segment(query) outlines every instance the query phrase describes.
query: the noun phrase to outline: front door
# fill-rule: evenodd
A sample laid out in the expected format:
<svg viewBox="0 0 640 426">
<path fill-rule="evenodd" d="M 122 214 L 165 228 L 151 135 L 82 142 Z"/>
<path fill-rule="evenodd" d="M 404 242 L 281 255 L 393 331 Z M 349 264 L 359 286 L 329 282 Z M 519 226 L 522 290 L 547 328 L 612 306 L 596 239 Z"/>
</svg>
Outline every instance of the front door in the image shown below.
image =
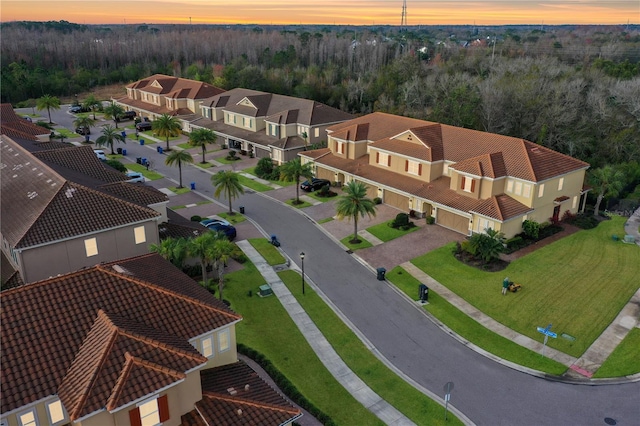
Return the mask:
<svg viewBox="0 0 640 426">
<path fill-rule="evenodd" d="M 552 220 L 555 223 L 559 222 L 560 209 L 561 207 L 562 206 L 558 205 L 554 207 L 554 208 Z"/>
</svg>

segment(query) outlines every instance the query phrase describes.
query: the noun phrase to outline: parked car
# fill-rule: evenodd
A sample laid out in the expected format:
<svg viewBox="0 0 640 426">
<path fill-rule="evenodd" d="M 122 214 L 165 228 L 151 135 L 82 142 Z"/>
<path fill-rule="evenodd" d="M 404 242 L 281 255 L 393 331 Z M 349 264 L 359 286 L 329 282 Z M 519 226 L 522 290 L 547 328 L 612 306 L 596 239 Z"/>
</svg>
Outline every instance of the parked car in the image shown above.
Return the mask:
<svg viewBox="0 0 640 426">
<path fill-rule="evenodd" d="M 141 122 L 136 124 L 136 129 L 139 131 L 147 131 L 152 129 L 152 123 L 148 121 L 143 121 Z"/>
<path fill-rule="evenodd" d="M 221 224 L 227 226 L 231 226 L 231 223 L 223 219 L 205 219 L 201 221 L 200 220 L 200 224 L 204 226 L 208 226 L 210 224 Z"/>
<path fill-rule="evenodd" d="M 69 107 L 69 112 L 73 113 L 77 113 L 84 112 L 84 110 L 82 106 L 80 105 L 73 105 Z"/>
<path fill-rule="evenodd" d="M 146 181 L 145 178 L 142 173 L 138 172 L 127 172 L 126 175 L 130 178 L 126 181 L 128 182 L 135 183 L 143 183 Z"/>
<path fill-rule="evenodd" d="M 80 135 L 89 135 L 91 134 L 90 127 L 86 126 L 78 126 L 80 127 L 76 127 L 75 132 L 76 133 Z"/>
<path fill-rule="evenodd" d="M 222 232 L 231 242 L 235 239 L 237 235 L 236 229 L 234 226 L 217 223 L 211 223 L 205 226 L 210 230 L 216 232 Z"/>
<path fill-rule="evenodd" d="M 103 150 L 95 149 L 94 148 L 94 152 L 99 160 L 106 161 L 107 159 L 105 152 Z"/>
<path fill-rule="evenodd" d="M 118 117 L 118 121 L 129 120 L 131 120 L 135 118 L 137 114 L 136 113 L 135 111 L 125 111 L 125 112 L 119 115 Z"/>
<path fill-rule="evenodd" d="M 311 182 L 307 181 L 304 181 L 300 186 L 301 189 L 308 192 L 318 190 L 327 185 L 330 185 L 330 181 L 325 179 L 323 179 L 313 178 Z"/>
</svg>

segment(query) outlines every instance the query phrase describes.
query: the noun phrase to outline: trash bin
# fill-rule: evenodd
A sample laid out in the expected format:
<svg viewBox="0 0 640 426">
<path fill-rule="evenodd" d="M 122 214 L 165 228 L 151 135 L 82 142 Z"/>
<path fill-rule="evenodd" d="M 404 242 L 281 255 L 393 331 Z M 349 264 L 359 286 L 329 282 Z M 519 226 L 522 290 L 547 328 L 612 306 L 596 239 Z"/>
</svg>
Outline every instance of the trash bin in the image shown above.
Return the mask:
<svg viewBox="0 0 640 426">
<path fill-rule="evenodd" d="M 141 164 L 143 165 L 147 165 L 148 163 L 147 164 L 147 159 L 143 157 L 141 160 Z"/>
<path fill-rule="evenodd" d="M 195 182 L 191 182 L 190 185 L 191 190 L 195 190 L 196 189 L 196 185 Z"/>
<path fill-rule="evenodd" d="M 122 155 L 122 148 L 117 148 L 117 154 Z"/>
<path fill-rule="evenodd" d="M 124 138 L 126 138 L 126 131 L 123 130 L 121 133 L 121 136 Z"/>
<path fill-rule="evenodd" d="M 380 281 L 384 281 L 385 279 L 386 269 L 381 267 L 379 268 L 377 268 L 377 279 Z"/>
<path fill-rule="evenodd" d="M 85 142 L 88 143 L 90 142 L 90 135 L 86 134 L 88 135 L 85 135 Z"/>
<path fill-rule="evenodd" d="M 240 213 L 243 214 L 245 213 L 245 208 L 244 206 L 240 206 L 239 209 Z"/>
<path fill-rule="evenodd" d="M 141 157 L 137 157 L 136 159 L 136 163 L 138 164 L 142 164 L 142 159 Z"/>
<path fill-rule="evenodd" d="M 122 155 L 125 156 L 127 155 L 127 153 L 126 149 L 122 149 Z"/>
<path fill-rule="evenodd" d="M 421 283 L 419 286 L 419 297 L 422 302 L 427 302 L 428 300 L 428 294 L 429 290 L 427 286 L 426 285 Z"/>
<path fill-rule="evenodd" d="M 157 149 L 158 153 L 163 154 L 163 148 L 160 146 L 158 146 Z"/>
<path fill-rule="evenodd" d="M 140 145 L 144 145 L 144 139 L 140 139 L 139 142 Z"/>
</svg>

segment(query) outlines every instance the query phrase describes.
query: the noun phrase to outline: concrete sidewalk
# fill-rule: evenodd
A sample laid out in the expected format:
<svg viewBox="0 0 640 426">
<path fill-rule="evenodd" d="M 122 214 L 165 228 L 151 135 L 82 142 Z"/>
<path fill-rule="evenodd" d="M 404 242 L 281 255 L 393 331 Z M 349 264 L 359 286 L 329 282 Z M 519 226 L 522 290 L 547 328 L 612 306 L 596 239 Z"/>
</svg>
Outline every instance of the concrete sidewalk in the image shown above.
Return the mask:
<svg viewBox="0 0 640 426">
<path fill-rule="evenodd" d="M 281 280 L 273 269 L 253 247 L 248 241 L 244 240 L 236 243 L 258 269 L 282 304 L 311 347 L 328 370 L 353 397 L 387 425 L 414 425 L 414 423 L 383 399 L 371 389 L 346 365 Z"/>
</svg>

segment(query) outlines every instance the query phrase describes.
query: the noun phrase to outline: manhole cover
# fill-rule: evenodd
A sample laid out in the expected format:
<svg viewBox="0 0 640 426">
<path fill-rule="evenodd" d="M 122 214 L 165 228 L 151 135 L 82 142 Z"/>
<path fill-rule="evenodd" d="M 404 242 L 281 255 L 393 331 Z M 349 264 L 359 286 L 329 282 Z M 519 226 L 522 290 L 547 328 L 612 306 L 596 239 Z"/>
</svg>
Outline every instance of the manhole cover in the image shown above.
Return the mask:
<svg viewBox="0 0 640 426">
<path fill-rule="evenodd" d="M 617 424 L 617 422 L 616 420 L 612 418 L 606 417 L 605 419 L 604 417 L 604 422 L 608 425 L 609 425 L 613 426 Z"/>
</svg>

